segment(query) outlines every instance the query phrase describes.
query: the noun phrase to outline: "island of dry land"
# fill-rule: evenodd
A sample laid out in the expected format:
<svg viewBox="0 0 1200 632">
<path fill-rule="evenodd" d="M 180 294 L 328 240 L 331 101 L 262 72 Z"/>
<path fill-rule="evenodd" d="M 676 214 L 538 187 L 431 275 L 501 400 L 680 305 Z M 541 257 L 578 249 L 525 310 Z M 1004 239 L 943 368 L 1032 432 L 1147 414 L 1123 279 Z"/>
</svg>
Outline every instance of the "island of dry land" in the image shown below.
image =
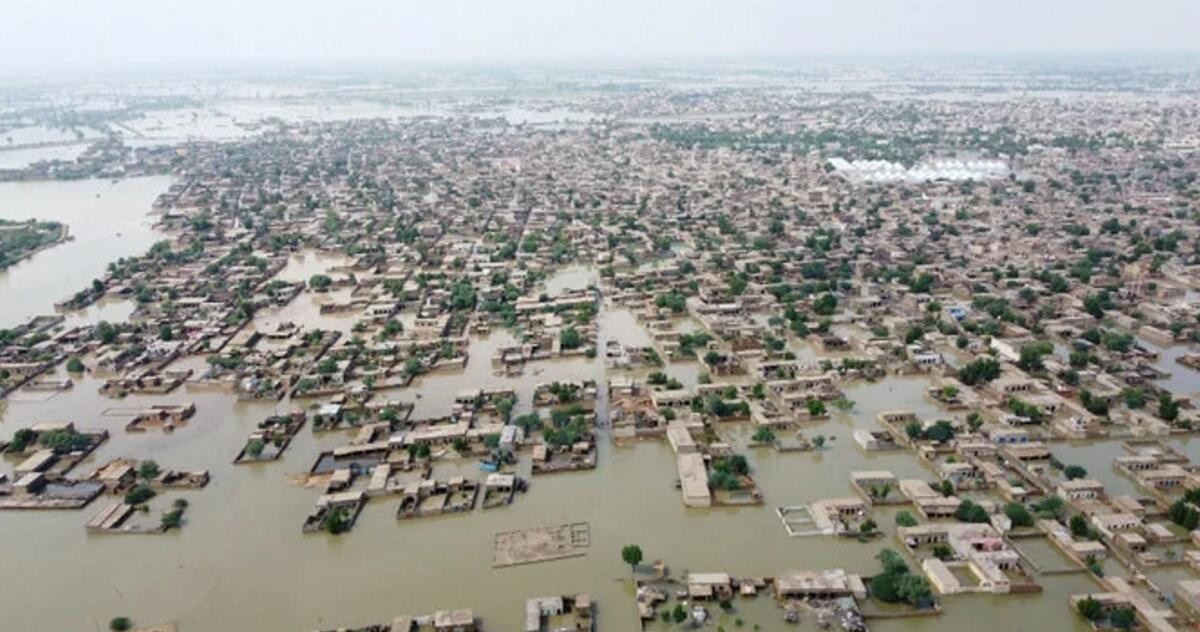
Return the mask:
<svg viewBox="0 0 1200 632">
<path fill-rule="evenodd" d="M 58 222 L 30 220 L 24 221 L 0 220 L 0 270 L 5 269 L 45 249 L 50 248 L 69 239 L 69 233 L 66 225 Z"/>
</svg>

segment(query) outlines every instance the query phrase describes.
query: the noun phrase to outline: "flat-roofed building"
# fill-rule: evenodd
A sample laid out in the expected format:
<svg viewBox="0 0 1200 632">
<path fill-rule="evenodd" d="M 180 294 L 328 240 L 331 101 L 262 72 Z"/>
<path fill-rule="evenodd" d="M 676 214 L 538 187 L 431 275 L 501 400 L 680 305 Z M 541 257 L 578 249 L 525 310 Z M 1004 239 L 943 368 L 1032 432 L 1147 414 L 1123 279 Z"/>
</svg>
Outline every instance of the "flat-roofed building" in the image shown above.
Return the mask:
<svg viewBox="0 0 1200 632">
<path fill-rule="evenodd" d="M 668 424 L 667 431 L 667 437 L 669 442 L 676 454 L 688 454 L 695 453 L 697 449 L 696 443 L 690 432 L 682 422 L 675 421 Z"/>
<path fill-rule="evenodd" d="M 433 616 L 433 627 L 436 632 L 478 632 L 477 624 L 472 610 L 468 609 L 459 609 L 455 610 L 445 610 L 435 612 Z"/>
<path fill-rule="evenodd" d="M 774 585 L 777 599 L 830 599 L 847 596 L 852 596 L 857 599 L 865 598 L 866 594 L 865 586 L 858 575 L 850 574 L 841 569 L 832 569 L 823 571 L 792 571 L 778 575 L 775 579 Z"/>
<path fill-rule="evenodd" d="M 728 573 L 688 573 L 686 580 L 688 595 L 691 599 L 718 599 L 723 600 L 731 598 L 733 594 L 732 581 Z"/>
<path fill-rule="evenodd" d="M 1190 579 L 1186 579 L 1176 582 L 1175 595 L 1191 610 L 1194 615 L 1200 615 L 1200 580 Z"/>
<path fill-rule="evenodd" d="M 935 557 L 929 557 L 922 560 L 922 569 L 935 589 L 942 595 L 949 595 L 956 594 L 962 591 L 961 583 L 948 566 L 941 560 Z"/>
<path fill-rule="evenodd" d="M 1133 514 L 1117 513 L 1109 513 L 1107 514 L 1094 515 L 1091 520 L 1094 526 L 1104 535 L 1110 537 L 1119 532 L 1132 532 L 1141 528 L 1143 524 L 1141 518 Z"/>
<path fill-rule="evenodd" d="M 1067 500 L 1093 500 L 1101 497 L 1104 492 L 1104 485 L 1099 481 L 1092 479 L 1076 479 L 1074 480 L 1066 480 L 1059 483 L 1056 488 L 1056 494 L 1061 497 Z"/>
<path fill-rule="evenodd" d="M 702 455 L 695 452 L 677 455 L 677 466 L 684 505 L 691 507 L 707 507 L 712 505 L 711 493 L 708 486 L 706 466 Z"/>
</svg>

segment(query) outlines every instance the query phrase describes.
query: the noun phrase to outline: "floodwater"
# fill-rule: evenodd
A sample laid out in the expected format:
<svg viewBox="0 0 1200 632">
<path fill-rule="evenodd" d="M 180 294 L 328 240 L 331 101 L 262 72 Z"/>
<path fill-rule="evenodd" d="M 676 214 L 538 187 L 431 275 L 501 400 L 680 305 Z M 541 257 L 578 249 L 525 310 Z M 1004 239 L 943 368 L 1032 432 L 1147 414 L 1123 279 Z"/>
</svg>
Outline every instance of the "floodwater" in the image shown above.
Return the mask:
<svg viewBox="0 0 1200 632">
<path fill-rule="evenodd" d="M 320 121 L 329 122 L 359 119 L 390 119 L 435 116 L 467 116 L 483 118 L 503 118 L 515 125 L 553 127 L 586 122 L 596 118 L 593 114 L 555 106 L 535 108 L 482 108 L 452 100 L 415 99 L 411 101 L 393 103 L 364 100 L 329 100 L 305 98 L 234 98 L 217 101 L 206 107 L 177 108 L 147 112 L 141 117 L 126 120 L 114 126 L 130 147 L 158 146 L 188 141 L 232 141 L 245 138 L 270 125 L 272 118 L 292 122 Z"/>
<path fill-rule="evenodd" d="M 1200 372 L 1185 366 L 1177 362 L 1177 358 L 1190 353 L 1197 353 L 1196 345 L 1174 345 L 1162 347 L 1139 338 L 1139 343 L 1159 353 L 1159 357 L 1155 365 L 1159 370 L 1168 373 L 1169 377 L 1156 381 L 1160 386 L 1171 391 L 1180 397 L 1192 397 L 1200 394 Z"/>
<path fill-rule="evenodd" d="M 630 573 L 619 554 L 622 545 L 640 544 L 648 561 L 662 559 L 675 571 L 724 571 L 743 576 L 773 575 L 787 570 L 841 568 L 870 575 L 878 569 L 874 556 L 882 546 L 894 546 L 894 509 L 881 509 L 876 516 L 887 537 L 867 543 L 821 536 L 788 538 L 773 508 L 851 494 L 850 471 L 888 469 L 900 477 L 933 477 L 909 452 L 864 454 L 850 438 L 855 428 L 877 428 L 877 411 L 909 407 L 925 418 L 952 418 L 923 394 L 930 382 L 919 376 L 846 384 L 845 391 L 856 407 L 802 429 L 830 438 L 824 451 L 783 453 L 747 446 L 752 431 L 747 424 L 719 424 L 718 434 L 749 459 L 766 501 L 761 507 L 685 509 L 675 486 L 675 456 L 664 440 L 614 445 L 602 429 L 597 470 L 535 477 L 528 493 L 506 508 L 397 522 L 398 499 L 372 499 L 352 532 L 339 537 L 301 534 L 301 524 L 319 492 L 292 484 L 292 478 L 307 471 L 320 451 L 343 443 L 350 434 L 313 435 L 306 426 L 278 462 L 236 467 L 230 463 L 256 422 L 269 415 L 313 402 L 240 403 L 216 388 L 187 387 L 165 396 L 132 396 L 118 401 L 97 396 L 98 378 L 85 376 L 69 391 L 57 394 L 15 394 L 0 412 L 0 437 L 36 421 L 67 419 L 84 428 L 107 428 L 113 435 L 78 473 L 118 456 L 155 459 L 165 469 L 210 469 L 214 479 L 204 490 L 166 494 L 152 502 L 152 518 L 180 495 L 191 501 L 182 530 L 159 536 L 89 535 L 83 525 L 104 503 L 103 498 L 80 512 L 2 512 L 0 523 L 7 573 L 0 574 L 0 610 L 13 630 L 101 630 L 113 616 L 128 616 L 143 624 L 175 620 L 185 632 L 283 632 L 384 622 L 399 614 L 470 606 L 489 630 L 518 630 L 527 597 L 588 591 L 596 598 L 600 632 L 625 632 L 638 629 Z M 944 599 L 944 616 L 872 622 L 872 629 L 887 632 L 1039 630 L 1086 631 L 1067 605 L 1069 594 L 1100 589 L 1090 577 L 1080 574 L 1038 578 L 1046 592 L 1029 596 L 964 595 Z M 439 370 L 379 396 L 415 403 L 414 419 L 447 414 L 455 394 L 465 389 L 509 385 L 518 393 L 517 415 L 527 410 L 537 383 L 567 379 L 605 379 L 616 376 L 600 359 L 575 358 L 530 364 L 520 377 L 498 377 L 490 364 L 493 350 L 514 340 L 511 333 L 500 331 L 472 339 L 466 368 Z M 490 568 L 491 544 L 495 532 L 577 521 L 590 522 L 591 546 L 585 557 L 503 569 Z M 174 433 L 127 434 L 122 430 L 132 410 L 151 404 L 195 402 L 198 414 Z M 291 305 L 255 316 L 260 327 L 287 319 L 328 328 L 353 319 L 319 315 L 319 302 L 339 299 L 337 292 L 323 296 L 301 295 Z M 790 630 L 768 596 L 735 603 L 737 611 L 719 621 L 728 630 L 739 617 L 747 629 Z M 650 337 L 629 310 L 607 307 L 599 314 L 600 348 L 611 338 L 626 344 L 645 344 Z M 343 264 L 344 258 L 302 253 L 292 259 L 283 276 L 298 280 Z M 1115 444 L 1079 444 L 1086 455 L 1059 455 L 1067 461 L 1081 460 L 1098 475 Z M 546 280 L 549 288 L 563 290 L 590 283 L 592 271 L 571 268 Z M 664 369 L 693 389 L 700 366 L 696 362 L 680 362 Z M 473 463 L 459 460 L 438 467 L 471 473 Z M 141 183 L 147 197 L 168 184 L 161 180 Z M 95 310 L 124 310 L 118 302 L 94 306 Z M 794 342 L 812 357 L 821 357 L 802 343 Z M 639 377 L 650 369 L 619 373 Z M 519 468 L 528 476 L 528 455 Z"/>
<path fill-rule="evenodd" d="M 41 126 L 30 126 L 0 131 L 0 169 L 20 169 L 41 161 L 73 161 L 85 151 L 89 141 L 102 137 L 98 130 L 87 128 L 59 129 Z"/>
<path fill-rule="evenodd" d="M 83 143 L 78 144 L 56 145 L 41 147 L 32 147 L 16 149 L 9 149 L 0 147 L 0 169 L 21 169 L 42 161 L 73 161 L 81 155 L 87 149 L 87 145 Z"/>
<path fill-rule="evenodd" d="M 18 148 L 22 146 L 49 143 L 60 143 L 78 140 L 95 139 L 102 135 L 98 130 L 90 128 L 73 128 L 69 129 L 53 128 L 42 126 L 30 126 L 0 131 L 0 148 Z"/>
<path fill-rule="evenodd" d="M 593 267 L 581 265 L 570 265 L 547 277 L 544 283 L 544 291 L 551 296 L 558 296 L 568 291 L 584 290 L 590 286 L 598 285 L 600 280 L 598 271 Z"/>
<path fill-rule="evenodd" d="M 166 175 L 120 180 L 42 181 L 0 183 L 0 218 L 15 220 L 33 219 L 58 221 L 67 224 L 73 240 L 46 249 L 0 273 L 0 327 L 9 327 L 19 324 L 36 315 L 52 313 L 54 304 L 69 298 L 104 273 L 108 264 L 120 258 L 142 254 L 165 236 L 153 228 L 154 218 L 149 215 L 154 199 L 171 185 L 172 179 Z"/>
<path fill-rule="evenodd" d="M 249 131 L 238 125 L 236 120 L 221 112 L 205 108 L 179 108 L 145 113 L 142 117 L 124 121 L 116 126 L 123 136 L 125 143 L 132 147 L 164 145 L 193 140 L 216 141 L 228 141 L 240 139 L 248 135 Z"/>
</svg>

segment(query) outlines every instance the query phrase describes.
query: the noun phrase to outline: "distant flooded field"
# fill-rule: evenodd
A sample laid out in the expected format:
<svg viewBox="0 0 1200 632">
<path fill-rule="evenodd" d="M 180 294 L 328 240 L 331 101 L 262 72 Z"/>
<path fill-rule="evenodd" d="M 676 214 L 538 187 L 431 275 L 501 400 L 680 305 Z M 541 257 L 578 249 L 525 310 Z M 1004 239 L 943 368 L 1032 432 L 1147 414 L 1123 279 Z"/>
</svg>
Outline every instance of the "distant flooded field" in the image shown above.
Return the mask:
<svg viewBox="0 0 1200 632">
<path fill-rule="evenodd" d="M 80 143 L 76 144 L 59 145 L 13 149 L 7 149 L 0 145 L 0 169 L 16 169 L 23 168 L 37 162 L 58 160 L 71 161 L 81 155 L 87 149 L 87 144 Z"/>
</svg>

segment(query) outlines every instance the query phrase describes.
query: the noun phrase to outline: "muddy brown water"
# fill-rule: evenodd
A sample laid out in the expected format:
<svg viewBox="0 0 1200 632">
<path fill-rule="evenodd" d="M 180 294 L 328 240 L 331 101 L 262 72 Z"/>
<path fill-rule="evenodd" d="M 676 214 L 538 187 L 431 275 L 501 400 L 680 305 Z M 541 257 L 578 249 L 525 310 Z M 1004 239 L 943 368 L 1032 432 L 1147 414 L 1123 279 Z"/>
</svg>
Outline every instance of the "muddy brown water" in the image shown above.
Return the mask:
<svg viewBox="0 0 1200 632">
<path fill-rule="evenodd" d="M 165 396 L 99 397 L 97 377 L 84 377 L 63 394 L 16 393 L 0 411 L 0 437 L 36 421 L 67 419 L 84 428 L 108 428 L 113 436 L 77 473 L 118 456 L 155 459 L 165 468 L 210 469 L 214 479 L 203 491 L 165 494 L 151 503 L 154 516 L 180 495 L 191 502 L 183 529 L 163 536 L 110 536 L 86 534 L 84 524 L 102 505 L 100 500 L 80 512 L 0 512 L 0 539 L 4 544 L 0 594 L 5 630 L 97 630 L 118 614 L 142 623 L 176 621 L 185 632 L 292 631 L 389 621 L 394 615 L 460 607 L 472 607 L 489 630 L 520 630 L 526 597 L 588 591 L 596 598 L 601 632 L 624 632 L 637 628 L 629 568 L 619 558 L 622 545 L 640 544 L 648 561 L 662 559 L 675 571 L 726 571 L 738 576 L 770 575 L 793 569 L 841 568 L 870 575 L 878 568 L 873 556 L 884 546 L 895 546 L 892 509 L 879 512 L 887 537 L 868 543 L 822 537 L 787 538 L 773 508 L 853 493 L 847 475 L 857 469 L 887 469 L 904 478 L 933 476 L 909 453 L 864 454 L 850 438 L 854 428 L 876 428 L 875 415 L 881 409 L 912 408 L 925 418 L 949 417 L 924 395 L 928 381 L 913 376 L 845 386 L 856 407 L 804 430 L 833 438 L 820 453 L 782 453 L 746 447 L 752 430 L 744 424 L 721 425 L 719 432 L 749 459 L 767 502 L 760 507 L 685 509 L 676 490 L 674 456 L 664 441 L 615 446 L 602 434 L 597 470 L 535 477 L 530 491 L 506 508 L 400 522 L 394 518 L 399 499 L 372 499 L 352 532 L 344 536 L 302 535 L 299 527 L 319 492 L 289 482 L 307 470 L 319 452 L 346 441 L 346 433 L 315 437 L 306 426 L 279 462 L 235 467 L 230 462 L 255 424 L 267 415 L 292 409 L 292 403 L 240 403 L 219 389 L 187 387 Z M 1068 609 L 1068 594 L 1100 589 L 1085 574 L 1038 578 L 1046 590 L 1041 595 L 1003 596 L 966 595 L 947 598 L 943 617 L 873 622 L 874 630 L 911 632 L 961 630 L 1087 630 Z M 582 358 L 533 364 L 519 377 L 497 377 L 490 363 L 494 349 L 513 340 L 508 332 L 472 339 L 468 366 L 421 376 L 411 386 L 379 395 L 415 403 L 414 419 L 447 414 L 455 394 L 467 388 L 511 386 L 519 393 L 518 414 L 527 410 L 536 384 L 559 379 L 607 379 L 603 360 Z M 499 531 L 578 521 L 590 522 L 592 546 L 585 557 L 502 569 L 490 568 L 492 535 Z M 175 433 L 125 434 L 126 411 L 152 403 L 196 402 L 197 416 Z M 1112 441 L 1064 446 L 1060 459 L 1083 464 L 1114 489 L 1126 492 L 1129 482 L 1109 470 L 1109 462 L 1120 447 Z M 258 315 L 260 325 L 289 320 L 343 330 L 353 319 L 318 314 L 321 298 L 304 294 L 287 307 Z M 729 631 L 739 617 L 748 629 L 791 630 L 768 597 L 738 602 L 737 612 L 718 621 Z M 600 343 L 646 344 L 649 336 L 628 310 L 607 308 L 600 313 Z M 339 263 L 339 258 L 301 255 L 285 274 L 299 279 Z M 575 269 L 546 283 L 558 290 L 594 280 L 591 273 Z M 673 363 L 665 370 L 691 388 L 698 382 L 696 363 Z M 439 464 L 439 472 L 471 472 L 470 462 Z M 59 301 L 61 293 L 48 290 L 29 299 Z M 1181 444 L 1194 459 L 1200 441 Z M 5 318 L 17 317 L 22 310 L 6 307 Z M 194 357 L 183 364 L 202 367 Z M 804 346 L 806 358 L 819 355 Z"/>
</svg>

